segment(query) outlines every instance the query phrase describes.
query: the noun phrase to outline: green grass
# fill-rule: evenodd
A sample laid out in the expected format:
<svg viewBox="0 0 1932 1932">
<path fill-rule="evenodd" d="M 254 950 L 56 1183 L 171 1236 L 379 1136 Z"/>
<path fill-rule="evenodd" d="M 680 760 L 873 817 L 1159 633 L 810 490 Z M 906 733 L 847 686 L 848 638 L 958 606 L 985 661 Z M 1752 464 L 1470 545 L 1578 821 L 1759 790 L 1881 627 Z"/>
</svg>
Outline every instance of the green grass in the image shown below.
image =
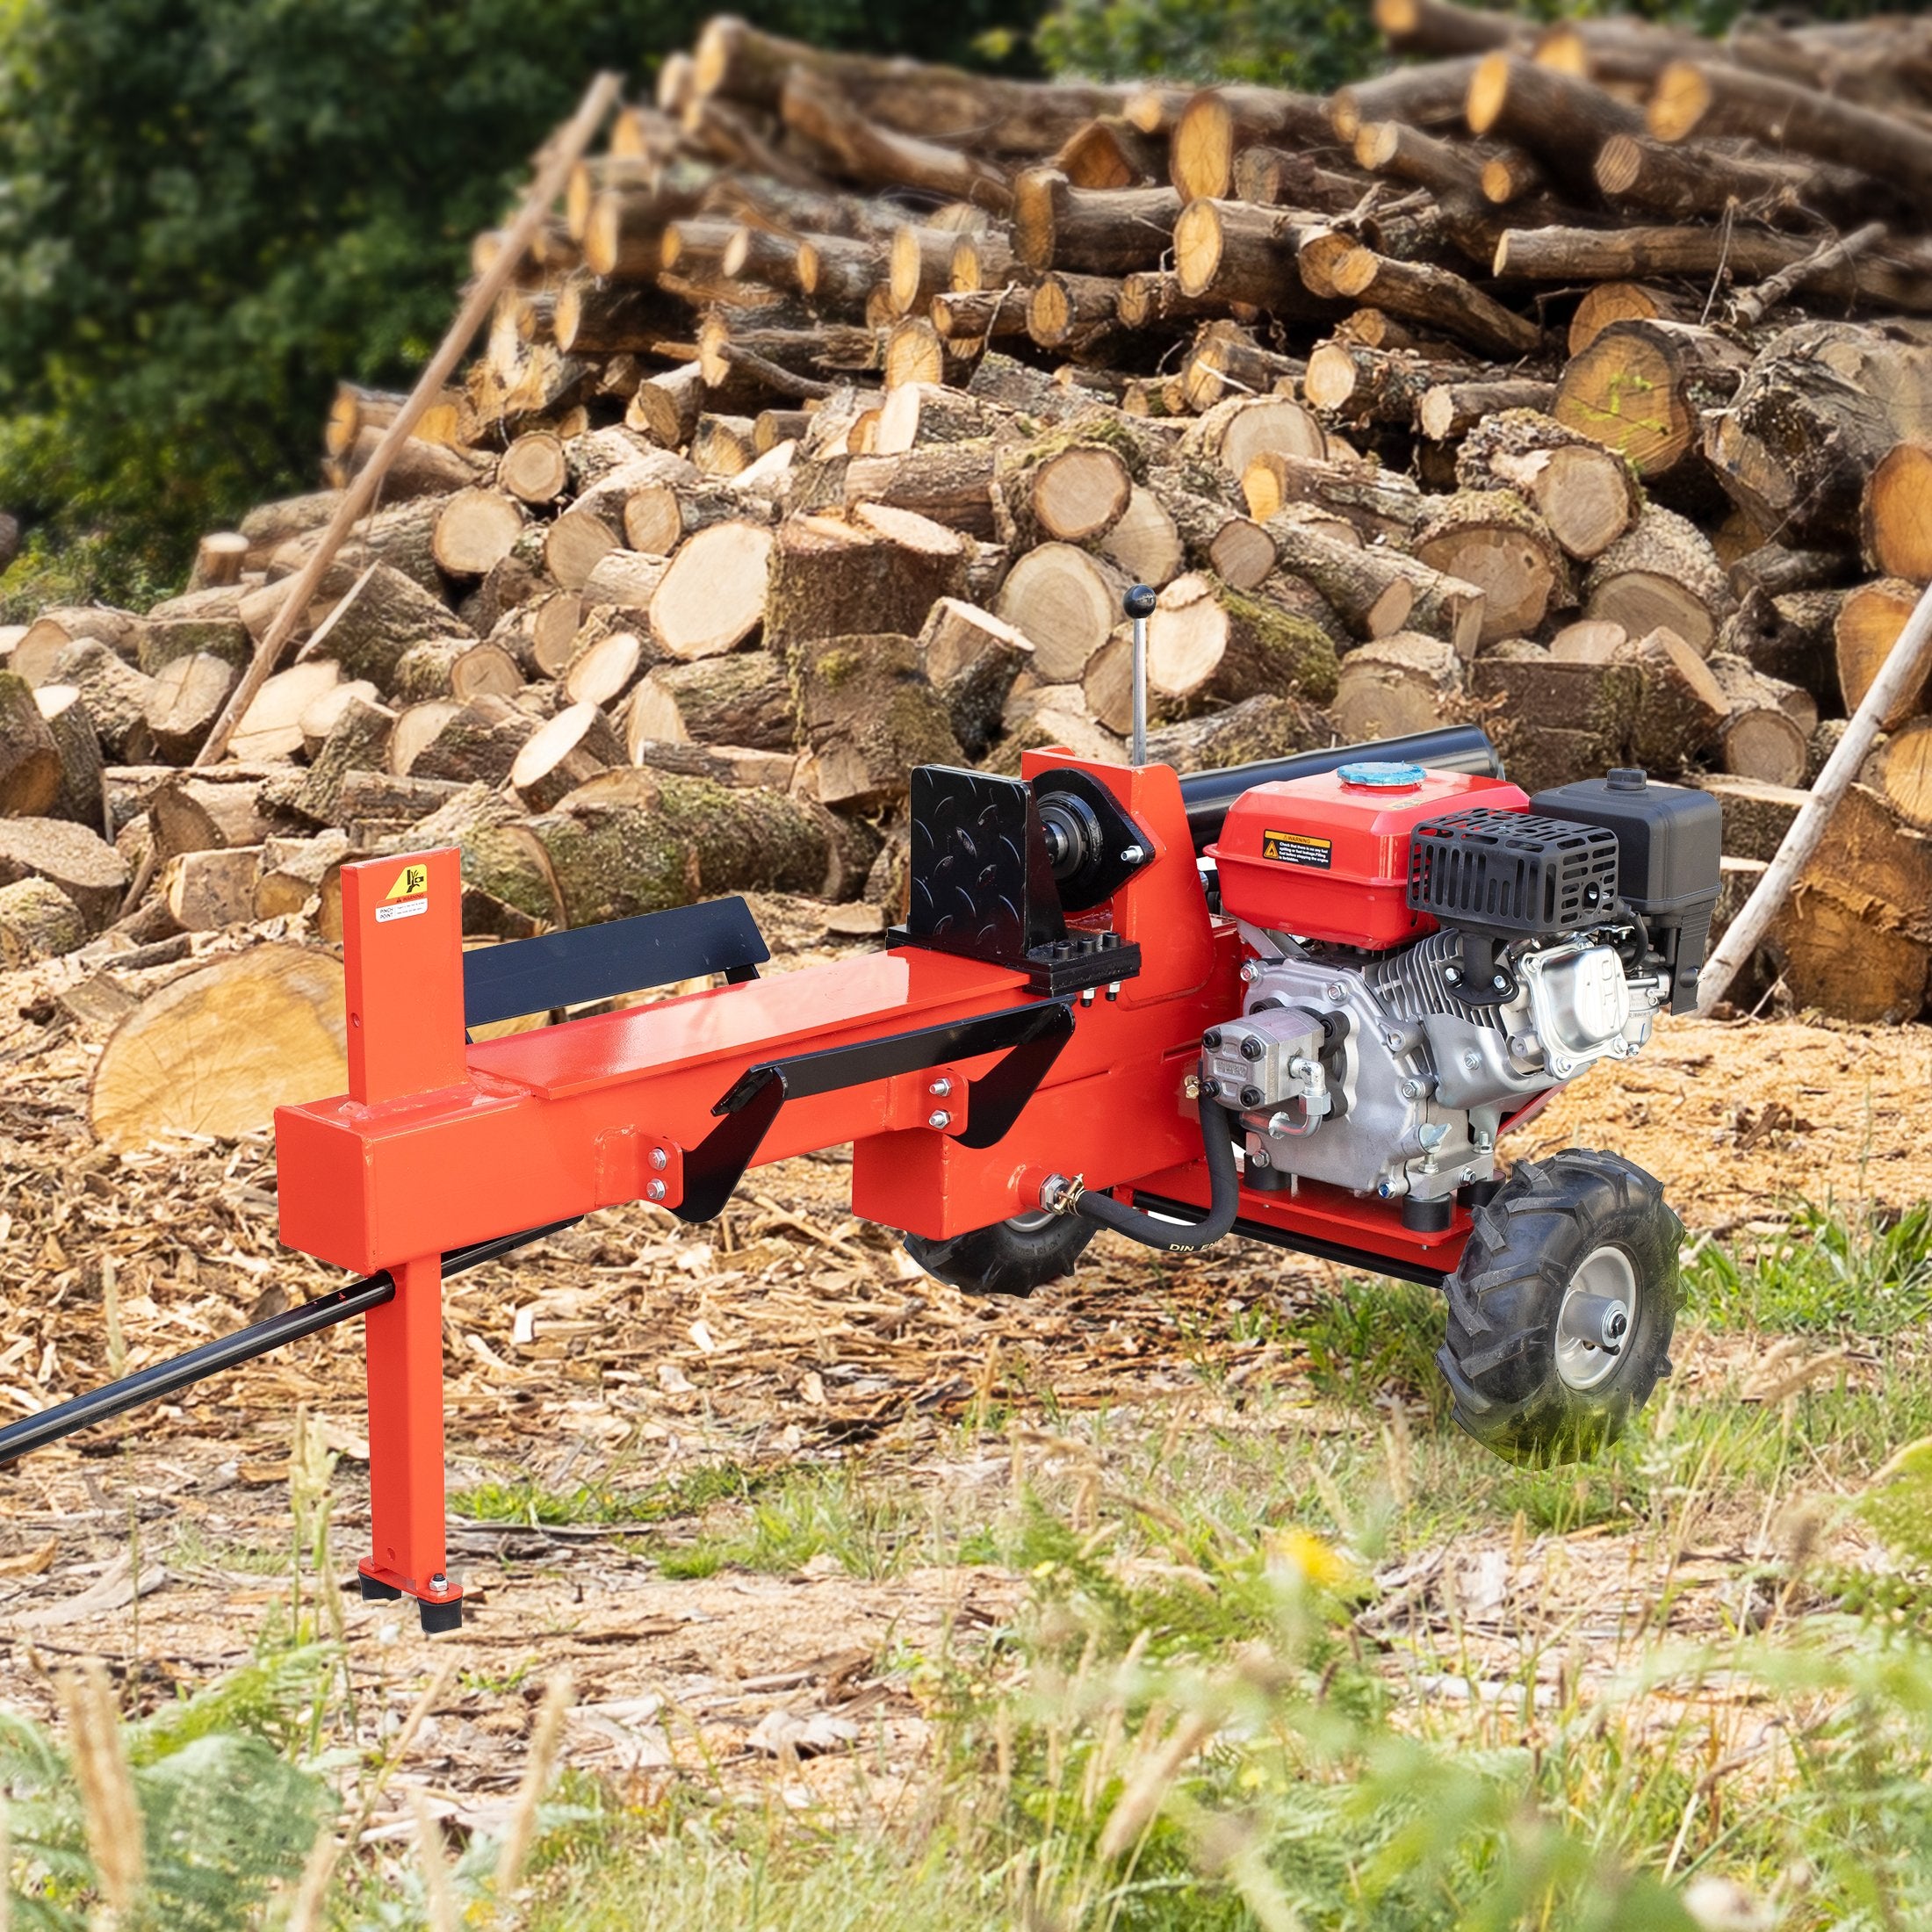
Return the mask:
<svg viewBox="0 0 1932 1932">
<path fill-rule="evenodd" d="M 1742 1251 L 1713 1242 L 1693 1255 L 1684 1272 L 1688 1305 L 1698 1315 L 1723 1329 L 1885 1337 L 1923 1323 L 1932 1313 L 1932 1203 L 1920 1203 L 1896 1218 L 1871 1214 L 1849 1218 L 1810 1205 L 1798 1209 L 1785 1229 Z"/>
</svg>

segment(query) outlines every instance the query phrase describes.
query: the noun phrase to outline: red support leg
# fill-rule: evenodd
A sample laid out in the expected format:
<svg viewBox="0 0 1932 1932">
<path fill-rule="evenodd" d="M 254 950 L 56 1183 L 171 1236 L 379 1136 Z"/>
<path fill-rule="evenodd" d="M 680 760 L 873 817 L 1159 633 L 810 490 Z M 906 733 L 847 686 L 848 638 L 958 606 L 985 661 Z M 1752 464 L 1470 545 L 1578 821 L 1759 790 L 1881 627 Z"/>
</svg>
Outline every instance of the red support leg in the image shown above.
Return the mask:
<svg viewBox="0 0 1932 1932">
<path fill-rule="evenodd" d="M 448 1578 L 446 1556 L 440 1259 L 433 1256 L 390 1269 L 398 1287 L 394 1299 L 367 1316 L 366 1340 L 373 1554 L 360 1566 L 364 1597 L 393 1598 L 404 1594 L 418 1598 L 423 1629 L 433 1632 L 460 1627 L 462 1592 Z"/>
</svg>

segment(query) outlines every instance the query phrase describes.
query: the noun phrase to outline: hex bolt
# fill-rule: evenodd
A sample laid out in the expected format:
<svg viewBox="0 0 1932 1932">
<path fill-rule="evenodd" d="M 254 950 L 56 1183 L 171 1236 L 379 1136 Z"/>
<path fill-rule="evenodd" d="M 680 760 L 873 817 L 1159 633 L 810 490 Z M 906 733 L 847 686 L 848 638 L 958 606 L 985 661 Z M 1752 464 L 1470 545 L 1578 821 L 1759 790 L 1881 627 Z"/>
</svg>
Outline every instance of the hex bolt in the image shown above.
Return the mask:
<svg viewBox="0 0 1932 1932">
<path fill-rule="evenodd" d="M 661 1171 L 668 1166 L 668 1154 L 663 1147 L 654 1147 L 651 1151 L 649 1158 L 650 1164 L 653 1169 Z"/>
<path fill-rule="evenodd" d="M 952 1084 L 949 1078 L 942 1077 L 931 1082 L 928 1088 L 929 1093 L 934 1097 L 944 1098 L 952 1092 Z"/>
<path fill-rule="evenodd" d="M 1481 1061 L 1480 1052 L 1474 1049 L 1465 1049 L 1460 1057 L 1461 1065 L 1467 1072 L 1474 1074 L 1480 1071 Z"/>
<path fill-rule="evenodd" d="M 1464 1185 L 1473 1184 L 1476 1177 L 1475 1170 L 1473 1166 L 1464 1168 L 1460 1174 L 1460 1180 Z"/>
<path fill-rule="evenodd" d="M 653 1179 L 649 1182 L 645 1192 L 647 1198 L 653 1202 L 662 1202 L 667 1196 L 667 1188 L 666 1183 L 660 1179 Z"/>
<path fill-rule="evenodd" d="M 1507 974 L 1499 971 L 1492 976 L 1491 985 L 1495 991 L 1504 991 L 1509 989 L 1510 983 Z"/>
<path fill-rule="evenodd" d="M 1421 1097 L 1422 1089 L 1418 1082 L 1412 1079 L 1405 1079 L 1402 1084 L 1399 1091 L 1402 1098 L 1408 1100 L 1413 1100 Z"/>
<path fill-rule="evenodd" d="M 442 1573 L 437 1573 L 430 1578 L 430 1587 L 433 1591 L 440 1593 L 447 1589 L 447 1576 Z"/>
<path fill-rule="evenodd" d="M 1209 1028 L 1203 1036 L 1203 1045 L 1210 1050 L 1218 1049 L 1222 1043 L 1222 1036 L 1220 1028 Z"/>
<path fill-rule="evenodd" d="M 1251 960 L 1244 962 L 1240 970 L 1240 976 L 1244 984 L 1254 984 L 1261 976 L 1262 969 L 1258 962 Z"/>
<path fill-rule="evenodd" d="M 1444 967 L 1442 976 L 1445 984 L 1453 986 L 1460 984 L 1463 976 L 1461 970 L 1454 964 L 1450 964 Z"/>
<path fill-rule="evenodd" d="M 1220 1092 L 1220 1084 L 1211 1078 L 1201 1081 L 1199 1087 L 1199 1095 L 1211 1099 L 1218 1098 Z"/>
<path fill-rule="evenodd" d="M 1241 1104 L 1245 1107 L 1256 1107 L 1263 1104 L 1264 1095 L 1261 1089 L 1256 1086 L 1249 1085 L 1242 1088 L 1240 1094 Z"/>
<path fill-rule="evenodd" d="M 1256 1036 L 1249 1035 L 1243 1040 L 1239 1049 L 1242 1057 L 1250 1061 L 1257 1061 L 1265 1056 L 1266 1049 L 1262 1041 Z"/>
<path fill-rule="evenodd" d="M 1339 1003 L 1345 998 L 1345 990 L 1341 982 L 1330 982 L 1324 990 L 1324 996 L 1331 1002 Z"/>
<path fill-rule="evenodd" d="M 1126 847 L 1120 854 L 1121 862 L 1131 866 L 1138 866 L 1145 861 L 1147 854 L 1144 848 L 1137 842 Z"/>
<path fill-rule="evenodd" d="M 928 1116 L 926 1124 L 931 1128 L 936 1129 L 944 1129 L 951 1124 L 951 1114 L 947 1111 L 942 1109 L 932 1112 Z"/>
<path fill-rule="evenodd" d="M 1246 1157 L 1248 1165 L 1259 1169 L 1266 1169 L 1272 1164 L 1269 1151 L 1265 1148 L 1258 1148 Z"/>
</svg>

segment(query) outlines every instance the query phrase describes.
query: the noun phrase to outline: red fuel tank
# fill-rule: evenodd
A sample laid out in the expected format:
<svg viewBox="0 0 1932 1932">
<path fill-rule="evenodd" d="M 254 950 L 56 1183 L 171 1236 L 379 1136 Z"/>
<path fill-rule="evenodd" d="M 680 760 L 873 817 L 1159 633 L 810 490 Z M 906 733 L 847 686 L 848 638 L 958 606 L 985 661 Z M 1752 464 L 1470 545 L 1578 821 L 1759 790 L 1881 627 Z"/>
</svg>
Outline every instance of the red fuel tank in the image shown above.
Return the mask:
<svg viewBox="0 0 1932 1932">
<path fill-rule="evenodd" d="M 1361 761 L 1316 776 L 1257 786 L 1242 796 L 1229 811 L 1219 842 L 1206 848 L 1217 865 L 1222 908 L 1228 915 L 1294 936 L 1379 951 L 1402 944 L 1435 928 L 1436 919 L 1407 905 L 1411 833 L 1417 824 L 1464 804 L 1526 812 L 1529 798 L 1513 784 L 1489 776 L 1429 771 L 1414 765 Z"/>
</svg>

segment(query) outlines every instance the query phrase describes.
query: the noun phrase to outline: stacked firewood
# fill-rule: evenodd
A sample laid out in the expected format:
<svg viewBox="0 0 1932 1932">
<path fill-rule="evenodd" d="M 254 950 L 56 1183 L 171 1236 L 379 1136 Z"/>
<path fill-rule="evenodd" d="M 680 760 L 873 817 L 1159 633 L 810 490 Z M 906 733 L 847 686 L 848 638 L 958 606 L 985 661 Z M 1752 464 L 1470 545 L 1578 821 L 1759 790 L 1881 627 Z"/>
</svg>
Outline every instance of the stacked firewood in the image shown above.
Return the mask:
<svg viewBox="0 0 1932 1932">
<path fill-rule="evenodd" d="M 1118 756 L 1131 702 L 1121 591 L 1149 581 L 1154 754 L 1186 770 L 1475 717 L 1531 789 L 1630 763 L 1707 784 L 1724 799 L 1735 883 L 1763 866 L 1932 572 L 1932 247 L 1917 211 L 1932 183 L 1932 20 L 1740 29 L 1720 42 L 1626 18 L 1549 27 L 1433 0 L 1376 0 L 1398 66 L 1324 99 L 1272 89 L 1028 83 L 814 50 L 720 18 L 576 174 L 462 383 L 423 417 L 220 763 L 189 766 L 399 399 L 344 386 L 327 428 L 328 490 L 264 507 L 204 545 L 191 588 L 147 613 L 54 610 L 0 640 L 0 952 L 54 952 L 116 919 L 133 939 L 308 910 L 331 933 L 334 876 L 345 858 L 453 841 L 464 849 L 469 930 L 503 937 L 761 887 L 900 905 L 908 769 L 930 760 L 1009 770 L 1034 745 Z M 1917 1013 L 1932 987 L 1931 696 L 1904 708 L 1784 920 L 1777 962 L 1798 1000 L 1856 1017 Z M 124 910 L 119 894 L 144 856 L 158 861 L 154 897 Z"/>
</svg>

